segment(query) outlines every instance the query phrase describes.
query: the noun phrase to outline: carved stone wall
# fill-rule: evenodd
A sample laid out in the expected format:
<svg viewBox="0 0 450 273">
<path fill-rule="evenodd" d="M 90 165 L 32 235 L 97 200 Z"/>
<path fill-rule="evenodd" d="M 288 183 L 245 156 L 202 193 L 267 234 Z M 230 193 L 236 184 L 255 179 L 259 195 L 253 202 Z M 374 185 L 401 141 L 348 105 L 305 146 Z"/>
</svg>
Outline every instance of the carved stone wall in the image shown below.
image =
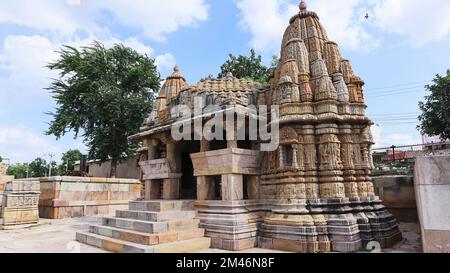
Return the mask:
<svg viewBox="0 0 450 273">
<path fill-rule="evenodd" d="M 39 212 L 38 208 L 40 191 L 40 184 L 38 180 L 14 180 L 7 182 L 1 200 L 2 205 L 0 207 L 0 229 L 11 229 L 36 224 L 39 219 Z"/>
</svg>

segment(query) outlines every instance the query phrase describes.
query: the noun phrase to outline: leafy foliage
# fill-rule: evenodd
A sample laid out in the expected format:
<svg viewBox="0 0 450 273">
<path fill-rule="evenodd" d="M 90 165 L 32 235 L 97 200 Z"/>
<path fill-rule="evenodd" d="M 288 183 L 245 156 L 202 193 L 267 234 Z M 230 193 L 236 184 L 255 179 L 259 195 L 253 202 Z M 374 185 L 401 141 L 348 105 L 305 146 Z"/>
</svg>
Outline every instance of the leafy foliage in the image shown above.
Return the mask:
<svg viewBox="0 0 450 273">
<path fill-rule="evenodd" d="M 35 159 L 30 163 L 24 163 L 14 164 L 9 167 L 7 171 L 7 175 L 15 176 L 15 179 L 21 179 L 29 177 L 46 177 L 49 173 L 49 163 L 44 159 L 39 157 Z M 59 168 L 56 162 L 52 161 L 51 163 L 52 169 L 52 176 L 60 175 Z"/>
<path fill-rule="evenodd" d="M 137 143 L 132 143 L 126 138 L 138 132 L 144 118 L 150 113 L 154 96 L 154 91 L 160 88 L 160 76 L 155 65 L 154 60 L 142 55 L 130 48 L 118 44 L 108 50 L 101 43 L 95 42 L 90 46 L 79 49 L 65 45 L 60 53 L 60 59 L 48 65 L 49 69 L 60 71 L 59 79 L 54 80 L 49 88 L 57 104 L 56 112 L 51 114 L 53 119 L 47 132 L 48 135 L 55 135 L 58 139 L 71 130 L 77 136 L 81 135 L 89 148 L 89 157 L 103 162 L 111 160 L 111 177 L 115 176 L 117 164 L 127 156 L 133 155 L 137 147 Z"/>
<path fill-rule="evenodd" d="M 47 175 L 48 173 L 48 163 L 45 159 L 39 158 L 37 158 L 29 164 L 29 177 L 43 177 Z M 56 167 L 56 163 L 53 162 L 52 167 L 54 168 Z"/>
<path fill-rule="evenodd" d="M 16 180 L 17 179 L 20 179 L 27 178 L 27 170 L 29 170 L 29 164 L 25 163 L 23 164 L 16 164 L 9 166 L 8 170 L 7 171 L 7 175 L 14 176 Z"/>
<path fill-rule="evenodd" d="M 81 160 L 82 153 L 78 150 L 70 150 L 68 151 L 62 155 L 62 163 L 59 168 L 62 173 L 66 172 L 67 171 L 74 171 L 75 165 L 76 162 Z"/>
<path fill-rule="evenodd" d="M 450 140 L 450 70 L 448 70 L 446 76 L 435 75 L 436 77 L 431 85 L 427 85 L 426 88 L 431 94 L 425 97 L 425 101 L 418 103 L 422 113 L 419 117 L 420 124 L 418 127 L 422 133 L 431 136 L 440 136 L 442 140 Z"/>
<path fill-rule="evenodd" d="M 270 75 L 275 68 L 278 63 L 278 58 L 274 55 L 271 67 L 269 68 L 262 64 L 262 59 L 261 55 L 257 55 L 254 49 L 251 49 L 250 56 L 246 56 L 242 55 L 236 56 L 232 54 L 229 54 L 229 58 L 221 67 L 221 72 L 217 77 L 221 78 L 225 76 L 231 72 L 235 77 L 240 78 L 250 79 L 262 83 L 267 83 Z"/>
</svg>

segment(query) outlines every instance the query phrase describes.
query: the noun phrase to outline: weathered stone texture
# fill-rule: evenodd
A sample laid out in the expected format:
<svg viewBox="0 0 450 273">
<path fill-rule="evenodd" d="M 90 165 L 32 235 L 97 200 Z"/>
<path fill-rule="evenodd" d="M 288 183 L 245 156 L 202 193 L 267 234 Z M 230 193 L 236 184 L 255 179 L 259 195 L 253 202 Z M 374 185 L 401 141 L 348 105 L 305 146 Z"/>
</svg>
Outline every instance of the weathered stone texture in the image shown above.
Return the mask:
<svg viewBox="0 0 450 273">
<path fill-rule="evenodd" d="M 11 179 L 5 183 L 4 191 L 0 193 L 0 229 L 11 229 L 36 224 L 39 219 L 38 205 L 39 201 L 40 189 L 39 181 L 35 180 L 13 180 Z"/>
<path fill-rule="evenodd" d="M 198 186 L 195 207 L 199 211 L 200 226 L 211 240 L 212 247 L 230 250 L 240 250 L 258 245 L 262 247 L 300 252 L 357 251 L 372 241 L 377 241 L 384 247 L 391 246 L 401 239 L 396 219 L 389 213 L 375 194 L 371 177 L 370 150 L 373 143 L 370 128 L 373 123 L 365 114 L 366 107 L 363 92 L 364 81 L 354 73 L 349 61 L 342 58 L 338 45 L 329 40 L 317 14 L 307 9 L 306 4 L 302 1 L 299 12 L 292 17 L 283 37 L 280 61 L 266 85 L 245 79 L 238 79 L 230 73 L 219 79 L 208 79 L 190 87 L 177 68 L 167 80 L 155 104 L 153 113 L 145 121 L 140 133 L 130 137 L 130 140 L 142 141 L 147 152 L 141 165 L 145 182 L 144 199 L 180 199 L 184 188 Z M 264 139 L 239 140 L 235 136 L 245 127 L 226 121 L 224 127 L 227 138 L 207 142 L 204 135 L 192 141 L 172 139 L 171 129 L 177 120 L 189 126 L 208 125 L 217 112 L 224 112 L 231 108 L 236 110 L 232 118 L 241 116 L 241 110 L 245 110 L 245 116 L 250 122 L 259 113 L 246 109 L 254 105 L 279 106 L 280 112 L 272 124 L 279 124 L 279 147 L 274 151 L 259 151 Z M 162 225 L 111 219 L 107 224 L 145 231 L 165 231 Z M 194 112 L 187 116 L 175 116 L 175 110 L 181 104 Z M 130 208 L 138 208 L 147 204 L 131 203 Z M 193 166 L 193 175 L 188 164 L 189 156 Z M 219 109 L 213 111 L 206 107 L 216 105 Z M 194 130 L 191 135 L 201 134 Z"/>
<path fill-rule="evenodd" d="M 198 227 L 200 220 L 195 219 L 196 213 L 193 209 L 193 201 L 136 201 L 129 204 L 129 210 L 118 210 L 115 217 L 104 217 L 101 225 L 90 226 L 89 232 L 78 232 L 76 236 L 77 241 L 112 252 L 123 253 L 157 253 L 190 252 L 198 250 L 208 249 L 211 244 L 211 239 L 204 237 L 205 230 Z"/>
<path fill-rule="evenodd" d="M 109 215 L 113 213 L 118 209 L 125 209 L 130 201 L 134 201 L 140 197 L 141 185 L 139 180 L 127 179 L 89 178 L 74 177 L 53 177 L 49 178 L 40 178 L 41 196 L 39 202 L 39 210 L 41 218 L 59 219 L 75 217 L 105 215 Z"/>
<path fill-rule="evenodd" d="M 421 226 L 423 246 L 424 252 L 429 253 L 437 252 L 442 253 L 449 253 L 450 251 L 450 195 L 450 156 L 435 156 L 433 157 L 420 157 L 416 159 L 415 172 L 415 184 L 417 204 Z"/>
<path fill-rule="evenodd" d="M 400 222 L 413 222 L 417 223 L 419 221 L 417 211 L 414 184 L 414 176 L 408 176 L 398 175 L 396 176 L 381 176 L 373 177 L 375 192 L 382 200 L 388 211 L 392 213 Z"/>
</svg>

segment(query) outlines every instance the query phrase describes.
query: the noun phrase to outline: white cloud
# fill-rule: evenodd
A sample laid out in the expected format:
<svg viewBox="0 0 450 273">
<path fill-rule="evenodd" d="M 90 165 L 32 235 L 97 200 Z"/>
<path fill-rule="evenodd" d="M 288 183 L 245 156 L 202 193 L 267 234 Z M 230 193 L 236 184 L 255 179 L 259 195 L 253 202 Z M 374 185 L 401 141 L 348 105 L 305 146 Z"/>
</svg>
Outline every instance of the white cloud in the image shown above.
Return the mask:
<svg viewBox="0 0 450 273">
<path fill-rule="evenodd" d="M 235 0 L 236 5 L 240 10 L 240 26 L 245 30 L 250 32 L 252 36 L 251 46 L 260 51 L 277 52 L 280 50 L 282 35 L 286 26 L 287 28 L 289 18 L 298 11 L 298 7 L 290 4 L 285 0 Z"/>
<path fill-rule="evenodd" d="M 235 0 L 237 6 L 240 10 L 240 26 L 245 30 L 250 32 L 252 36 L 251 46 L 258 50 L 273 53 L 279 53 L 283 33 L 289 23 L 289 19 L 299 11 L 298 4 L 299 0 L 294 2 L 286 0 Z M 317 0 L 308 2 L 310 5 L 308 9 L 317 12 L 331 39 L 337 42 L 343 47 L 347 49 L 364 49 L 376 47 L 379 42 L 365 30 L 359 19 L 361 16 L 359 9 L 364 2 L 363 0 L 348 0 L 344 1 L 336 0 Z"/>
<path fill-rule="evenodd" d="M 160 69 L 172 69 L 174 68 L 176 64 L 176 60 L 174 56 L 172 54 L 168 53 L 165 54 L 161 55 L 160 55 L 155 58 L 155 63 L 158 67 Z"/>
<path fill-rule="evenodd" d="M 122 42 L 120 41 L 114 41 L 108 42 L 108 46 L 112 45 L 114 43 L 123 43 L 124 45 L 132 48 L 138 52 L 142 54 L 146 54 L 149 56 L 151 56 L 153 54 L 154 50 L 150 47 L 144 44 L 136 38 L 129 38 Z"/>
<path fill-rule="evenodd" d="M 81 4 L 81 0 L 68 0 L 66 1 L 69 6 L 79 6 Z"/>
<path fill-rule="evenodd" d="M 134 49 L 140 53 L 155 58 L 157 67 L 161 69 L 172 68 L 175 64 L 175 57 L 169 53 L 153 56 L 154 50 L 135 38 L 129 38 L 123 41 L 113 37 L 109 37 L 105 39 L 101 39 L 91 36 L 82 40 L 64 41 L 52 41 L 47 37 L 38 35 L 30 36 L 18 36 L 12 35 L 5 38 L 3 45 L 3 49 L 0 53 L 0 86 L 2 86 L 2 97 L 6 100 L 12 96 L 27 96 L 34 95 L 47 96 L 49 95 L 45 88 L 49 86 L 51 79 L 56 77 L 57 73 L 51 71 L 45 66 L 50 62 L 57 60 L 59 56 L 57 52 L 61 48 L 62 44 L 66 44 L 77 47 L 85 46 L 89 44 L 94 40 L 100 40 L 107 48 L 116 44 L 121 43 Z"/>
<path fill-rule="evenodd" d="M 0 53 L 0 83 L 6 92 L 2 95 L 14 93 L 17 95 L 18 90 L 24 92 L 45 93 L 42 89 L 47 87 L 48 80 L 53 74 L 45 67 L 47 63 L 54 60 L 58 57 L 55 51 L 58 48 L 48 38 L 36 35 L 34 36 L 9 36 L 4 40 L 3 49 Z"/>
<path fill-rule="evenodd" d="M 422 140 L 414 137 L 413 136 L 408 134 L 396 133 L 385 135 L 383 131 L 382 127 L 375 125 L 371 127 L 371 129 L 373 137 L 375 143 L 374 148 L 382 148 L 391 147 L 392 145 L 399 146 L 411 145 L 420 144 L 422 143 Z"/>
<path fill-rule="evenodd" d="M 330 40 L 337 42 L 343 48 L 351 50 L 367 50 L 375 48 L 380 45 L 380 41 L 367 31 L 367 25 L 364 18 L 366 1 L 362 0 L 347 0 L 343 1 L 339 0 L 317 0 L 315 1 L 308 1 L 308 9 L 317 12 L 321 22 L 324 26 L 326 30 Z"/>
<path fill-rule="evenodd" d="M 208 19 L 208 5 L 202 0 L 168 0 L 164 1 L 156 0 L 133 0 L 132 2 L 124 0 L 99 0 L 93 1 L 71 0 L 64 1 L 56 0 L 42 0 L 38 1 L 20 0 L 13 1 L 0 1 L 0 23 L 9 23 L 31 28 L 36 30 L 43 31 L 59 36 L 72 36 L 78 31 L 90 34 L 97 34 L 105 32 L 105 26 L 99 23 L 99 21 L 105 22 L 105 11 L 113 18 L 106 18 L 109 22 L 116 22 L 124 26 L 133 27 L 149 38 L 159 41 L 164 41 L 167 34 L 177 31 L 181 27 L 191 27 Z"/>
<path fill-rule="evenodd" d="M 450 1 L 446 0 L 384 0 L 374 1 L 372 0 L 374 17 L 373 23 L 378 28 L 387 33 L 397 34 L 406 38 L 406 41 L 414 46 L 419 47 L 431 42 L 439 41 L 449 36 L 450 32 Z"/>
<path fill-rule="evenodd" d="M 307 1 L 308 9 L 317 12 L 328 34 L 330 40 L 336 41 L 342 48 L 350 50 L 368 50 L 378 47 L 382 44 L 386 34 L 393 34 L 398 35 L 410 46 L 419 47 L 429 43 L 443 40 L 450 37 L 450 1 L 446 0 L 346 0 L 313 0 Z M 298 1 L 294 0 L 234 0 L 240 11 L 240 26 L 251 34 L 251 45 L 258 50 L 273 53 L 278 53 L 283 32 L 288 25 L 289 18 L 298 12 Z M 367 12 L 370 17 L 368 21 L 364 17 Z"/>
<path fill-rule="evenodd" d="M 31 131 L 22 125 L 20 125 L 13 127 L 0 127 L 0 153 L 3 157 L 11 159 L 11 163 L 28 162 L 38 157 L 45 157 L 49 153 L 54 153 L 59 160 L 61 156 L 62 149 L 55 145 L 53 145 L 50 137 L 47 138 Z"/>
</svg>

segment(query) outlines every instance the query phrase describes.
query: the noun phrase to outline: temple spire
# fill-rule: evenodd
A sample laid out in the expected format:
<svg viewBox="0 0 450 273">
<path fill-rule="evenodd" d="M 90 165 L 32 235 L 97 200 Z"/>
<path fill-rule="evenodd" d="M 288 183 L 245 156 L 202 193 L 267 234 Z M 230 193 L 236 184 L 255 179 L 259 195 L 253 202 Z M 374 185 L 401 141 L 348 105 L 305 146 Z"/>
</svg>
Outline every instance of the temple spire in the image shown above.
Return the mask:
<svg viewBox="0 0 450 273">
<path fill-rule="evenodd" d="M 306 11 L 307 9 L 307 5 L 304 0 L 302 0 L 299 5 L 300 10 L 302 11 Z"/>
</svg>

